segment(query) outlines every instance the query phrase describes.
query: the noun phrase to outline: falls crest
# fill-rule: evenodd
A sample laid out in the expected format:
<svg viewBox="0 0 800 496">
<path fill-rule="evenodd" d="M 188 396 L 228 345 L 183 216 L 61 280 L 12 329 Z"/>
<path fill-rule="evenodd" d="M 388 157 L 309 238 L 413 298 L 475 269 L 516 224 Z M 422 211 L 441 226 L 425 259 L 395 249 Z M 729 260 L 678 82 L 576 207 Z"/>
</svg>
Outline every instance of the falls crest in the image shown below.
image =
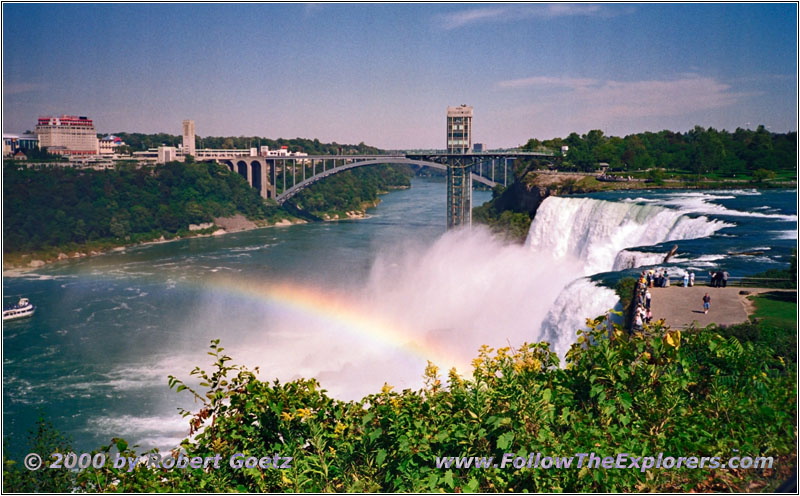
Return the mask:
<svg viewBox="0 0 800 496">
<path fill-rule="evenodd" d="M 676 210 L 658 206 L 606 201 L 587 198 L 571 198 L 549 197 L 541 204 L 531 225 L 526 244 L 534 252 L 547 253 L 558 259 L 569 257 L 582 261 L 583 276 L 613 270 L 617 254 L 626 248 L 651 245 L 667 241 L 705 237 L 728 225 L 722 221 L 710 220 L 704 216 L 691 217 Z"/>
</svg>

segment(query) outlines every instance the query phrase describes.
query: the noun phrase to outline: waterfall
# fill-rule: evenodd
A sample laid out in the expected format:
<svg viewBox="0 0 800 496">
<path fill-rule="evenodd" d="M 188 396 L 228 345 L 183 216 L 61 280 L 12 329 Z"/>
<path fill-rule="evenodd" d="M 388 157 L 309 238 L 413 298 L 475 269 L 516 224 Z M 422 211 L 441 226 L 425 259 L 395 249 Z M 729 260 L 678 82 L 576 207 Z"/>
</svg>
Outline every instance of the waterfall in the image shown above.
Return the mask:
<svg viewBox="0 0 800 496">
<path fill-rule="evenodd" d="M 547 253 L 558 259 L 569 257 L 577 259 L 583 264 L 583 276 L 613 270 L 618 253 L 626 248 L 652 245 L 667 241 L 706 237 L 729 224 L 702 216 L 692 217 L 676 210 L 649 204 L 645 205 L 597 200 L 589 198 L 571 198 L 549 197 L 541 204 L 531 225 L 527 241 L 528 248 L 537 253 Z"/>
<path fill-rule="evenodd" d="M 608 271 L 659 263 L 667 253 L 635 252 L 624 249 L 652 245 L 668 241 L 706 237 L 729 224 L 702 216 L 689 216 L 679 211 L 650 204 L 623 203 L 583 198 L 549 197 L 541 204 L 531 225 L 526 244 L 537 257 L 546 256 L 573 262 L 570 267 L 579 267 L 574 280 L 561 290 L 541 323 L 540 339 L 547 340 L 562 357 L 574 341 L 576 331 L 585 327 L 585 319 L 602 315 L 619 301 L 615 292 L 591 282 L 587 276 Z"/>
</svg>

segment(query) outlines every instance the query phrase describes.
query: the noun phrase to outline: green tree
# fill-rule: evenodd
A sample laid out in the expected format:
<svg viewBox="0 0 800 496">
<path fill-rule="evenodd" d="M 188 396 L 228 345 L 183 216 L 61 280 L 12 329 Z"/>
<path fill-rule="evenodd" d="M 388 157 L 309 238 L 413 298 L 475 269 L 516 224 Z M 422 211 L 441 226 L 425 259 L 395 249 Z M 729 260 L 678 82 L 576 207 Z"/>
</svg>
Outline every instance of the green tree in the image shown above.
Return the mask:
<svg viewBox="0 0 800 496">
<path fill-rule="evenodd" d="M 775 178 L 776 174 L 775 172 L 770 170 L 764 169 L 758 169 L 752 173 L 753 182 L 761 183 Z"/>
</svg>

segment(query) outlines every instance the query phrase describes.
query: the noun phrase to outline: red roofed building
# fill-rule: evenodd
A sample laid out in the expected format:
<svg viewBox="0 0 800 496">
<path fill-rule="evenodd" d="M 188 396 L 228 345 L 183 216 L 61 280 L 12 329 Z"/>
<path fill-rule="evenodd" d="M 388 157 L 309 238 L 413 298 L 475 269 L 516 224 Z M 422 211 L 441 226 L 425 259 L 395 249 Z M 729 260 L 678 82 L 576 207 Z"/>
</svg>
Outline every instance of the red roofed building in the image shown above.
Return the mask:
<svg viewBox="0 0 800 496">
<path fill-rule="evenodd" d="M 44 116 L 46 117 L 39 117 L 35 132 L 38 136 L 40 148 L 46 149 L 51 153 L 71 155 L 96 155 L 99 151 L 99 143 L 93 121 L 84 116 L 71 116 L 63 115 L 59 117 Z"/>
</svg>

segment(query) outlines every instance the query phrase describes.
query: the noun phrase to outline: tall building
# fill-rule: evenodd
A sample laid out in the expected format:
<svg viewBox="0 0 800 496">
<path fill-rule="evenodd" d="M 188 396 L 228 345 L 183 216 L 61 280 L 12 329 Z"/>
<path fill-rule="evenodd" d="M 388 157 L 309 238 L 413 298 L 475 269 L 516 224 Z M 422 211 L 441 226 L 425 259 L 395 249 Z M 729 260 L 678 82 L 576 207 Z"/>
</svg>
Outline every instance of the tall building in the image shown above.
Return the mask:
<svg viewBox="0 0 800 496">
<path fill-rule="evenodd" d="M 71 116 L 63 115 L 59 117 L 46 116 L 39 117 L 35 132 L 38 136 L 40 148 L 47 149 L 49 153 L 71 155 L 96 155 L 99 151 L 99 143 L 93 121 L 84 116 Z"/>
<path fill-rule="evenodd" d="M 468 153 L 472 147 L 472 135 L 471 137 L 472 126 L 473 108 L 464 104 L 459 107 L 447 107 L 447 147 L 448 153 Z"/>
<path fill-rule="evenodd" d="M 472 181 L 471 176 L 472 158 L 457 156 L 469 154 L 472 146 L 472 140 L 471 135 L 473 110 L 472 106 L 462 105 L 460 107 L 447 107 L 447 152 L 452 155 L 448 156 L 447 173 L 448 202 L 447 209 L 447 227 L 471 226 Z"/>
<path fill-rule="evenodd" d="M 193 120 L 183 120 L 183 129 L 182 146 L 184 155 L 188 154 L 194 156 L 196 155 L 195 138 L 195 124 Z"/>
</svg>

